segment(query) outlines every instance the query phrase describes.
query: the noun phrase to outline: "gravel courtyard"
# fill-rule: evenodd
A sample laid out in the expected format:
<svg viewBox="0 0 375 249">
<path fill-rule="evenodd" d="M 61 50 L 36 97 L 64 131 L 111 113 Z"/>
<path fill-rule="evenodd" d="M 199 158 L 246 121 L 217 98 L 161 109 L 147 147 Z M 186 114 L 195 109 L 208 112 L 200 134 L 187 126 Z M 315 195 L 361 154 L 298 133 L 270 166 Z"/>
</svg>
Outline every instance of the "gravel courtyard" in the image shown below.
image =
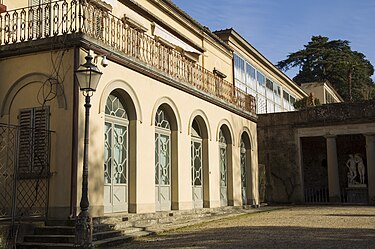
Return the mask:
<svg viewBox="0 0 375 249">
<path fill-rule="evenodd" d="M 127 248 L 131 249 L 142 248 L 165 248 L 196 249 L 213 248 L 217 249 L 238 248 L 319 248 L 375 248 L 375 207 L 349 206 L 334 207 L 330 206 L 321 206 L 305 207 L 298 206 L 283 208 L 271 211 L 248 214 L 201 224 L 168 232 L 160 235 L 142 238 L 115 248 Z"/>
</svg>

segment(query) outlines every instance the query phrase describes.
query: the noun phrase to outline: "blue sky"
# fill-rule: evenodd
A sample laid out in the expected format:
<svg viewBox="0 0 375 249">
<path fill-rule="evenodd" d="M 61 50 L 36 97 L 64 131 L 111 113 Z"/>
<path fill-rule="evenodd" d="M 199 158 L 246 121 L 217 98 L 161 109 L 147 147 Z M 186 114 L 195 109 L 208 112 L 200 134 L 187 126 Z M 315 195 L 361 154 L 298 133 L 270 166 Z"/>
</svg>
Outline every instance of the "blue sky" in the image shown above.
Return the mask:
<svg viewBox="0 0 375 249">
<path fill-rule="evenodd" d="M 201 24 L 208 27 L 213 31 L 232 27 L 268 59 L 275 64 L 279 61 L 285 59 L 288 54 L 301 49 L 311 40 L 311 36 L 316 35 L 326 36 L 331 39 L 350 40 L 352 49 L 365 54 L 367 59 L 375 66 L 375 0 L 171 0 L 178 6 Z M 295 77 L 297 70 L 285 72 L 291 77 Z M 375 80 L 375 76 L 371 77 Z"/>
</svg>

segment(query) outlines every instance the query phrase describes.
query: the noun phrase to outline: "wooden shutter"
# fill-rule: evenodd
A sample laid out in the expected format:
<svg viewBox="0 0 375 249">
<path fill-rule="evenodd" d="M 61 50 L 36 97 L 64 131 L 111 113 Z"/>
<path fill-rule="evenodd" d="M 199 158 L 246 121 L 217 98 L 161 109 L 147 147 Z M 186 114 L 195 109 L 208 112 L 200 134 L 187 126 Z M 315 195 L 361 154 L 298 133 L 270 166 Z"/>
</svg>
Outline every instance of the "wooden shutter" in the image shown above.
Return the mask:
<svg viewBox="0 0 375 249">
<path fill-rule="evenodd" d="M 39 173 L 45 169 L 47 165 L 48 159 L 49 135 L 48 131 L 49 127 L 49 109 L 46 107 L 42 108 L 34 108 L 33 133 L 33 146 L 34 144 L 33 153 L 34 153 L 33 158 L 33 167 L 32 171 Z"/>
<path fill-rule="evenodd" d="M 32 124 L 33 110 L 31 109 L 20 110 L 19 119 L 20 130 L 19 137 L 19 147 L 18 164 L 19 172 L 22 173 L 31 171 L 32 159 Z"/>
<path fill-rule="evenodd" d="M 19 117 L 20 125 L 19 150 L 19 169 L 20 173 L 25 173 L 29 172 L 40 173 L 47 169 L 49 158 L 49 110 L 48 106 L 43 108 L 36 108 L 21 110 Z"/>
</svg>

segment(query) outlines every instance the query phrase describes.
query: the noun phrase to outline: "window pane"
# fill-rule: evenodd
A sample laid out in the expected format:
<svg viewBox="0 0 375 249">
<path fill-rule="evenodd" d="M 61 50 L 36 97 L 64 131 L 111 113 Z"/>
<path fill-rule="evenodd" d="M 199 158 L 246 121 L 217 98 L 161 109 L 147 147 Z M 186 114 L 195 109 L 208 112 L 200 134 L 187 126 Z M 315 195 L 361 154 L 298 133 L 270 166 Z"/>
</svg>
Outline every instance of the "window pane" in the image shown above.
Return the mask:
<svg viewBox="0 0 375 249">
<path fill-rule="evenodd" d="M 246 63 L 246 85 L 252 89 L 252 90 L 256 91 L 257 87 L 256 80 L 256 72 L 254 67 L 253 67 L 248 63 Z"/>
<path fill-rule="evenodd" d="M 259 85 L 264 86 L 265 84 L 265 76 L 261 73 L 258 71 L 257 72 L 257 81 Z"/>
<path fill-rule="evenodd" d="M 243 83 L 245 83 L 245 62 L 242 58 L 235 54 L 234 55 L 234 64 L 235 78 L 237 79 Z"/>
<path fill-rule="evenodd" d="M 105 125 L 105 131 L 104 158 L 104 183 L 106 184 L 110 184 L 111 182 L 112 177 L 111 166 L 112 168 L 111 161 L 112 155 L 111 151 L 112 147 L 112 126 L 111 124 L 106 122 Z"/>
<path fill-rule="evenodd" d="M 167 115 L 164 110 L 163 110 L 159 108 L 157 111 L 155 119 L 155 126 L 158 127 L 170 130 L 170 124 L 169 119 Z"/>
</svg>

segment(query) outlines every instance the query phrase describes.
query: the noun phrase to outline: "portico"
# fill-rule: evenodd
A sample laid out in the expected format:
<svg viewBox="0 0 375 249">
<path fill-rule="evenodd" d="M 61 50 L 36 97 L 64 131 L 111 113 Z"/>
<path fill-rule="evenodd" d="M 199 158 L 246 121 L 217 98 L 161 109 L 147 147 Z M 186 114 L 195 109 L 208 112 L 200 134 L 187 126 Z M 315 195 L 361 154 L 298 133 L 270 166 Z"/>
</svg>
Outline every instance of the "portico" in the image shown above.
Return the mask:
<svg viewBox="0 0 375 249">
<path fill-rule="evenodd" d="M 325 139 L 326 149 L 322 153 L 326 153 L 326 159 L 328 186 L 328 192 L 329 202 L 360 202 L 365 201 L 374 204 L 374 189 L 375 179 L 374 174 L 375 156 L 375 141 L 373 132 L 375 125 L 371 124 L 353 124 L 351 125 L 338 125 L 326 127 L 302 128 L 298 129 L 298 138 L 322 137 Z M 361 174 L 359 173 L 358 164 L 355 160 L 355 156 L 359 157 L 363 156 L 364 166 L 364 170 L 363 181 L 361 178 Z M 355 176 L 352 183 L 350 182 L 348 161 L 350 160 L 350 154 L 353 158 L 353 163 Z M 356 139 L 364 141 L 358 146 L 358 143 L 350 144 L 353 135 Z M 304 185 L 310 181 L 309 176 L 304 175 Z M 303 153 L 301 153 L 300 161 L 303 162 Z M 304 147 L 304 141 L 299 145 Z M 346 151 L 352 153 L 347 155 Z M 363 197 L 358 197 L 362 193 Z"/>
<path fill-rule="evenodd" d="M 306 109 L 297 112 L 281 113 L 269 115 L 260 115 L 258 126 L 259 163 L 266 165 L 268 186 L 266 195 L 269 202 L 331 203 L 357 203 L 375 205 L 375 104 L 374 100 L 360 103 L 345 103 L 325 105 Z"/>
</svg>

